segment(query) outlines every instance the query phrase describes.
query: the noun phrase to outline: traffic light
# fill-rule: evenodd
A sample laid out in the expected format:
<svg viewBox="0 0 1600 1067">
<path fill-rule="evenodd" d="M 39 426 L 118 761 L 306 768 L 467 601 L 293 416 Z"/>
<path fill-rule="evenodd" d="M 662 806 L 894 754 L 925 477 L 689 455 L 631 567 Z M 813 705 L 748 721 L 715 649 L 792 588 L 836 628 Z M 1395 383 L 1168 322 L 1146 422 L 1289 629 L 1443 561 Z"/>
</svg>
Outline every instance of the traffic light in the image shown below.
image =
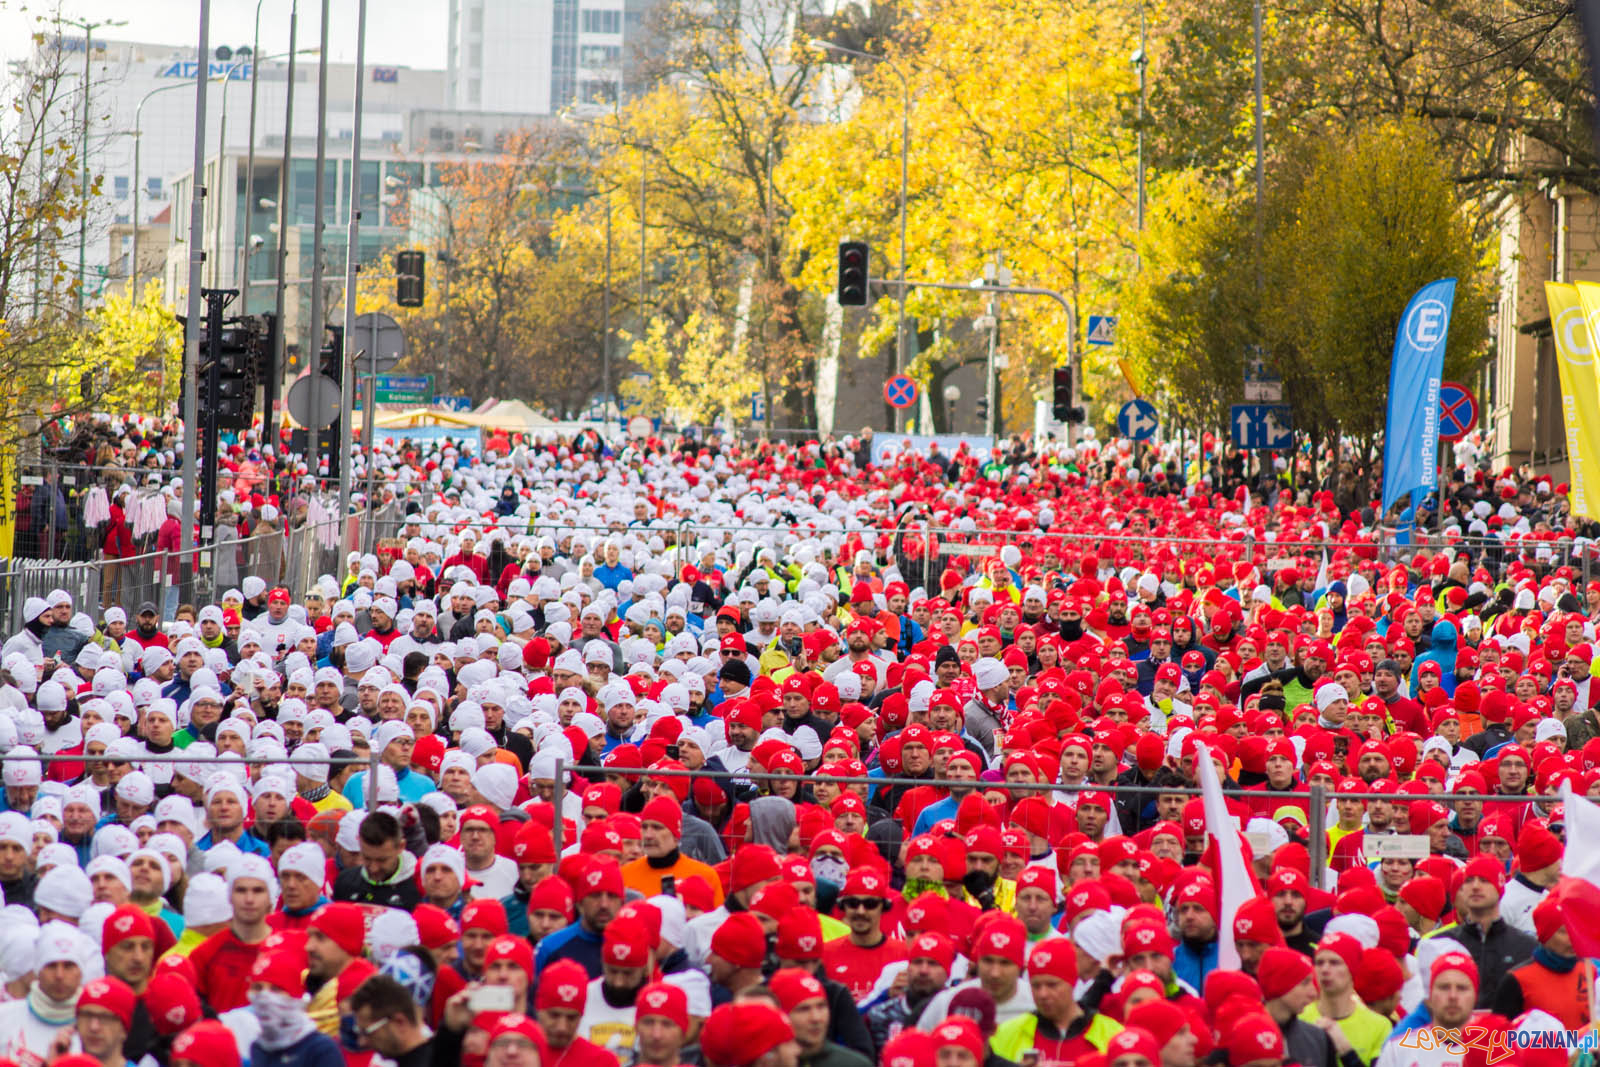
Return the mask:
<svg viewBox="0 0 1600 1067">
<path fill-rule="evenodd" d="M 395 260 L 397 274 L 396 289 L 396 302 L 398 306 L 418 308 L 424 305 L 426 253 L 420 250 L 404 250 L 396 253 Z"/>
<path fill-rule="evenodd" d="M 1084 406 L 1073 404 L 1073 380 L 1071 367 L 1054 367 L 1052 374 L 1052 415 L 1055 420 L 1070 424 L 1083 423 L 1087 417 Z"/>
<path fill-rule="evenodd" d="M 838 277 L 837 302 L 842 307 L 863 307 L 868 305 L 870 249 L 865 241 L 840 241 L 838 257 Z"/>
<path fill-rule="evenodd" d="M 216 409 L 218 429 L 247 430 L 252 424 L 258 370 L 262 359 L 261 342 L 264 335 L 256 318 L 244 318 L 225 321 L 215 345 L 211 350 L 217 364 L 215 377 L 203 376 L 200 401 L 203 407 Z M 213 381 L 216 386 L 214 396 L 210 388 Z"/>
<path fill-rule="evenodd" d="M 988 418 L 989 410 L 989 402 L 986 395 L 981 395 L 976 399 L 975 411 L 976 419 L 981 423 L 986 423 Z"/>
<path fill-rule="evenodd" d="M 337 383 L 342 385 L 344 369 L 343 338 L 343 327 L 327 326 L 325 332 L 324 341 L 320 351 L 317 372 Z"/>
<path fill-rule="evenodd" d="M 1058 366 L 1053 369 L 1052 384 L 1052 415 L 1058 421 L 1068 421 L 1072 405 L 1072 374 L 1070 366 Z"/>
</svg>

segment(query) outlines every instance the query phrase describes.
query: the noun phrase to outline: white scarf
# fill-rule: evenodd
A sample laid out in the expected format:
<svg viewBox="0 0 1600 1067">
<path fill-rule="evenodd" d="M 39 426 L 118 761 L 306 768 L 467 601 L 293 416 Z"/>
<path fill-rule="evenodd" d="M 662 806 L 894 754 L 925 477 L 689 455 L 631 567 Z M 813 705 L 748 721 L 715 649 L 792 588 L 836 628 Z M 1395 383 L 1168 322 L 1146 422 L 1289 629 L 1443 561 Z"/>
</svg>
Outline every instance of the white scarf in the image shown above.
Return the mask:
<svg viewBox="0 0 1600 1067">
<path fill-rule="evenodd" d="M 305 1001 L 277 990 L 263 990 L 250 995 L 252 1007 L 261 1025 L 261 1033 L 258 1039 L 263 1047 L 274 1052 L 288 1048 L 314 1031 L 316 1027 L 307 1013 Z"/>
</svg>

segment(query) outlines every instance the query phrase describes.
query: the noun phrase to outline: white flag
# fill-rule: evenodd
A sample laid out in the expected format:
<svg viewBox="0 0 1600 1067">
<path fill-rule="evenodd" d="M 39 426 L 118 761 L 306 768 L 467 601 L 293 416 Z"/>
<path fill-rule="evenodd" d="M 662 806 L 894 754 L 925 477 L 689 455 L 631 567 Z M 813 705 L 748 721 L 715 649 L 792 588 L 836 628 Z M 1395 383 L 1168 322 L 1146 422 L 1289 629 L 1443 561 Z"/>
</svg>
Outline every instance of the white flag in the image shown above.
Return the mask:
<svg viewBox="0 0 1600 1067">
<path fill-rule="evenodd" d="M 1245 860 L 1240 829 L 1237 819 L 1227 808 L 1219 779 L 1208 748 L 1202 742 L 1196 750 L 1196 771 L 1201 784 L 1205 821 L 1208 829 L 1217 842 L 1219 913 L 1225 920 L 1219 923 L 1219 942 L 1218 969 L 1237 970 L 1241 966 L 1234 938 L 1232 918 L 1242 905 L 1258 894 Z"/>
</svg>

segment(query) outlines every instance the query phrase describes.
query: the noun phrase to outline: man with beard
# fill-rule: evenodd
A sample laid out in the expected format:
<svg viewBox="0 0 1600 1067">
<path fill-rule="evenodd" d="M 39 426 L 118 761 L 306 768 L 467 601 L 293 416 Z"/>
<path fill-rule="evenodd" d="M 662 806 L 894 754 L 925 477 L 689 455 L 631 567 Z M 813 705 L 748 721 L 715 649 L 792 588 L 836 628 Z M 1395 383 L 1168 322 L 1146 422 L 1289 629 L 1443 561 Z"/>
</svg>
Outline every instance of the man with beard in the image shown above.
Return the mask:
<svg viewBox="0 0 1600 1067">
<path fill-rule="evenodd" d="M 146 601 L 142 603 L 137 610 L 134 628 L 128 632 L 128 636 L 142 649 L 151 647 L 170 648 L 168 636 L 160 628 L 160 619 L 155 603 Z"/>
<path fill-rule="evenodd" d="M 649 981 L 653 962 L 650 931 L 641 919 L 623 916 L 607 926 L 603 937 L 601 975 L 589 982 L 585 1005 L 577 1032 L 578 1037 L 616 1055 L 624 1067 L 632 1063 L 635 1044 L 635 1007 L 638 994 Z"/>
<path fill-rule="evenodd" d="M 1279 927 L 1286 946 L 1310 958 L 1314 954 L 1317 938 L 1304 922 L 1307 906 L 1306 890 L 1309 884 L 1304 874 L 1290 868 L 1278 868 L 1268 880 L 1267 887 Z"/>
<path fill-rule="evenodd" d="M 604 931 L 616 917 L 621 906 L 625 890 L 622 874 L 614 858 L 595 857 L 583 868 L 578 880 L 577 901 L 579 921 L 543 938 L 539 943 L 535 971 L 542 974 L 549 964 L 559 959 L 572 959 L 581 964 L 592 979 L 602 976 Z"/>
<path fill-rule="evenodd" d="M 906 980 L 900 992 L 876 1003 L 865 1014 L 865 1022 L 876 1048 L 881 1049 L 895 1033 L 913 1026 L 932 997 L 948 985 L 956 951 L 954 943 L 944 934 L 930 931 L 920 934 L 908 942 Z"/>
</svg>

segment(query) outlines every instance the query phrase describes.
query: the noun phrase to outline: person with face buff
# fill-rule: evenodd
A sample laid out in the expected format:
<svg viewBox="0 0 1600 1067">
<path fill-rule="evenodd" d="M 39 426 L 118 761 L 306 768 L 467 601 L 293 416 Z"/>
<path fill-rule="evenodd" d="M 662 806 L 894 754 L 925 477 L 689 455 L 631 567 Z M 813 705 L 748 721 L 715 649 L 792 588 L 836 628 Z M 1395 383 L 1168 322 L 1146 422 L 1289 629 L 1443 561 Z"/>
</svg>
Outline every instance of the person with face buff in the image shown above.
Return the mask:
<svg viewBox="0 0 1600 1067">
<path fill-rule="evenodd" d="M 284 947 L 259 954 L 249 973 L 249 1002 L 262 1030 L 251 1046 L 250 1061 L 253 1067 L 343 1067 L 344 1058 L 336 1041 L 319 1031 L 307 1012 L 304 958 L 300 952 Z"/>
</svg>

